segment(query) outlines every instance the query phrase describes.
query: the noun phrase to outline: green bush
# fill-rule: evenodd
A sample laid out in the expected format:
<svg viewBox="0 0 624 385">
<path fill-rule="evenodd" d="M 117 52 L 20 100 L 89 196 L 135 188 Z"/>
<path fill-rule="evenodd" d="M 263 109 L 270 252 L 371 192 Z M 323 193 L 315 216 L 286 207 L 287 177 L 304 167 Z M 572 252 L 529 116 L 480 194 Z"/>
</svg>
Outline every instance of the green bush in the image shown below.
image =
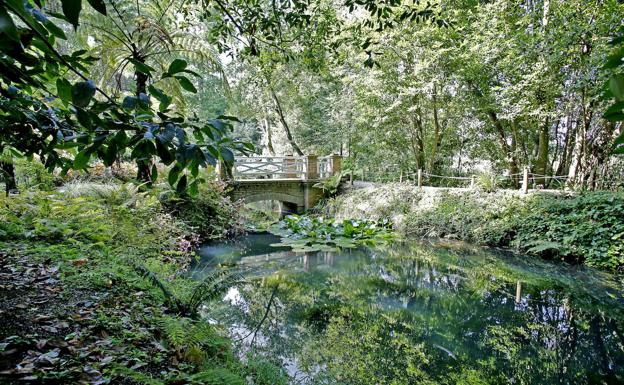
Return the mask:
<svg viewBox="0 0 624 385">
<path fill-rule="evenodd" d="M 523 252 L 549 258 L 556 258 L 603 268 L 616 269 L 624 265 L 624 194 L 609 192 L 590 192 L 575 196 L 557 196 L 545 194 L 526 196 L 495 194 L 469 193 L 445 193 L 429 210 L 415 211 L 409 214 L 404 225 L 404 232 L 418 236 L 455 238 L 486 245 L 507 247 L 512 246 Z"/>
<path fill-rule="evenodd" d="M 191 196 L 180 196 L 166 187 L 160 194 L 160 198 L 166 210 L 186 224 L 203 239 L 210 239 L 228 237 L 244 232 L 244 227 L 242 215 L 242 204 L 236 203 L 225 197 L 225 185 L 215 182 L 206 182 L 200 186 L 198 194 Z"/>
<path fill-rule="evenodd" d="M 597 192 L 583 194 L 573 198 L 561 199 L 544 196 L 530 200 L 522 221 L 518 223 L 516 236 L 512 244 L 531 253 L 537 253 L 604 268 L 614 269 L 624 266 L 624 193 Z"/>
<path fill-rule="evenodd" d="M 16 158 L 14 161 L 16 178 L 19 188 L 31 188 L 35 187 L 41 190 L 49 191 L 55 187 L 55 176 L 47 170 L 43 164 L 37 160 L 30 160 L 26 158 Z"/>
</svg>

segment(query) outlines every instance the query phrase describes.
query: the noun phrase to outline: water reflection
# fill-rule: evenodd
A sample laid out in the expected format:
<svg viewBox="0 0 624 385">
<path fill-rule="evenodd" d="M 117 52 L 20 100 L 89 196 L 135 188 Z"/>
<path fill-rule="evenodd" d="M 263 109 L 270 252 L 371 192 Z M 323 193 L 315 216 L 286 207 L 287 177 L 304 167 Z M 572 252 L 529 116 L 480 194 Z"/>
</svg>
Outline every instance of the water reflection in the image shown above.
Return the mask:
<svg viewBox="0 0 624 385">
<path fill-rule="evenodd" d="M 192 273 L 197 277 L 221 264 L 234 265 L 248 276 L 250 283 L 232 288 L 221 304 L 211 310 L 210 317 L 232 326 L 230 333 L 240 340 L 240 349 L 257 351 L 270 357 L 287 369 L 294 383 L 387 384 L 612 384 L 624 382 L 623 302 L 620 282 L 605 273 L 579 267 L 551 264 L 459 244 L 431 244 L 413 241 L 382 248 L 329 253 L 325 252 L 302 254 L 270 248 L 278 239 L 271 236 L 256 234 L 237 243 L 212 245 L 202 250 L 202 258 Z"/>
</svg>

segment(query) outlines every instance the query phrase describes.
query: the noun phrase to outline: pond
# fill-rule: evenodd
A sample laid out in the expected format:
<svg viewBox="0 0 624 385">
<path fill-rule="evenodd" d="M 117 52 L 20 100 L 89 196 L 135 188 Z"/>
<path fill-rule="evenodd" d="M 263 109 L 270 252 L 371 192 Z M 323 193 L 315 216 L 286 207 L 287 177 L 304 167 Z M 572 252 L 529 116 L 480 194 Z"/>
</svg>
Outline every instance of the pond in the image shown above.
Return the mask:
<svg viewBox="0 0 624 385">
<path fill-rule="evenodd" d="M 335 252 L 298 253 L 269 246 L 279 241 L 278 237 L 266 234 L 251 234 L 233 241 L 204 246 L 191 274 L 198 279 L 223 266 L 239 270 L 246 281 L 231 287 L 221 301 L 205 308 L 205 317 L 227 326 L 240 355 L 262 355 L 286 370 L 294 384 L 624 384 L 624 303 L 621 280 L 606 273 L 582 267 L 541 261 L 534 258 L 452 242 L 403 241 L 387 246 Z"/>
</svg>

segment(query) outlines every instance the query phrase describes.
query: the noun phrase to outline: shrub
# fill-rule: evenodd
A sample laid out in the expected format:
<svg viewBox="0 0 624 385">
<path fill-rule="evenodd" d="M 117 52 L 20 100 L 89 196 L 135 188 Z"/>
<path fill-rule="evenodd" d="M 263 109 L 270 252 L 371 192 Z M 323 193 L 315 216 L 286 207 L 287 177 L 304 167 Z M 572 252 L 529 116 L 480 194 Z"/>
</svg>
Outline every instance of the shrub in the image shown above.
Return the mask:
<svg viewBox="0 0 624 385">
<path fill-rule="evenodd" d="M 613 269 L 624 266 L 624 193 L 595 192 L 564 199 L 546 196 L 539 196 L 530 201 L 522 221 L 518 223 L 517 234 L 513 242 L 515 246 L 528 252 L 551 256 L 599 267 Z"/>
<path fill-rule="evenodd" d="M 35 187 L 41 190 L 49 191 L 55 187 L 55 178 L 53 174 L 48 171 L 42 163 L 35 159 L 31 160 L 24 158 L 16 158 L 14 161 L 16 177 L 19 188 L 31 188 Z"/>
<path fill-rule="evenodd" d="M 588 192 L 578 195 L 555 195 L 546 193 L 523 195 L 515 191 L 500 190 L 491 194 L 481 191 L 447 191 L 439 189 L 434 191 L 410 189 L 398 186 L 389 185 L 381 187 L 357 191 L 330 201 L 326 210 L 338 216 L 342 213 L 355 213 L 360 217 L 374 218 L 381 212 L 394 221 L 399 231 L 407 235 L 454 238 L 490 246 L 513 247 L 523 252 L 548 258 L 556 258 L 603 268 L 616 269 L 624 267 L 624 193 L 604 192 Z M 401 203 L 389 198 L 401 196 Z"/>
<path fill-rule="evenodd" d="M 244 226 L 241 214 L 242 208 L 242 203 L 232 202 L 228 197 L 224 197 L 226 186 L 222 183 L 210 181 L 200 185 L 198 194 L 191 196 L 179 196 L 168 187 L 161 187 L 160 199 L 166 209 L 186 224 L 203 239 L 212 239 L 232 236 L 244 232 Z"/>
</svg>

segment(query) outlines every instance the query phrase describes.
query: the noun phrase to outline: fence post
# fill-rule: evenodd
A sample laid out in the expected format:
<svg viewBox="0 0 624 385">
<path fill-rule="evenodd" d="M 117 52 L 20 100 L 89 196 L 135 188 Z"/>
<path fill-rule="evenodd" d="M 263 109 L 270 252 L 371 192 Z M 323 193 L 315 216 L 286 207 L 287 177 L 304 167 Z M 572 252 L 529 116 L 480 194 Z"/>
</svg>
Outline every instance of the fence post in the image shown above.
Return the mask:
<svg viewBox="0 0 624 385">
<path fill-rule="evenodd" d="M 319 176 L 318 171 L 318 157 L 315 155 L 307 155 L 305 159 L 306 162 L 305 167 L 306 167 L 305 172 L 302 177 L 305 180 L 311 180 L 318 179 Z"/>
<path fill-rule="evenodd" d="M 528 192 L 528 186 L 529 186 L 528 182 L 529 178 L 528 177 L 529 171 L 527 167 L 524 167 L 523 172 L 523 181 L 522 192 L 525 194 L 529 193 Z"/>
<path fill-rule="evenodd" d="M 399 182 L 402 183 L 403 181 L 403 170 L 401 170 L 400 173 Z"/>
<path fill-rule="evenodd" d="M 473 175 L 471 175 L 470 189 L 474 189 L 475 185 L 475 176 Z"/>
<path fill-rule="evenodd" d="M 417 182 L 418 188 L 422 188 L 422 170 L 420 169 L 418 169 L 417 178 Z"/>
</svg>

